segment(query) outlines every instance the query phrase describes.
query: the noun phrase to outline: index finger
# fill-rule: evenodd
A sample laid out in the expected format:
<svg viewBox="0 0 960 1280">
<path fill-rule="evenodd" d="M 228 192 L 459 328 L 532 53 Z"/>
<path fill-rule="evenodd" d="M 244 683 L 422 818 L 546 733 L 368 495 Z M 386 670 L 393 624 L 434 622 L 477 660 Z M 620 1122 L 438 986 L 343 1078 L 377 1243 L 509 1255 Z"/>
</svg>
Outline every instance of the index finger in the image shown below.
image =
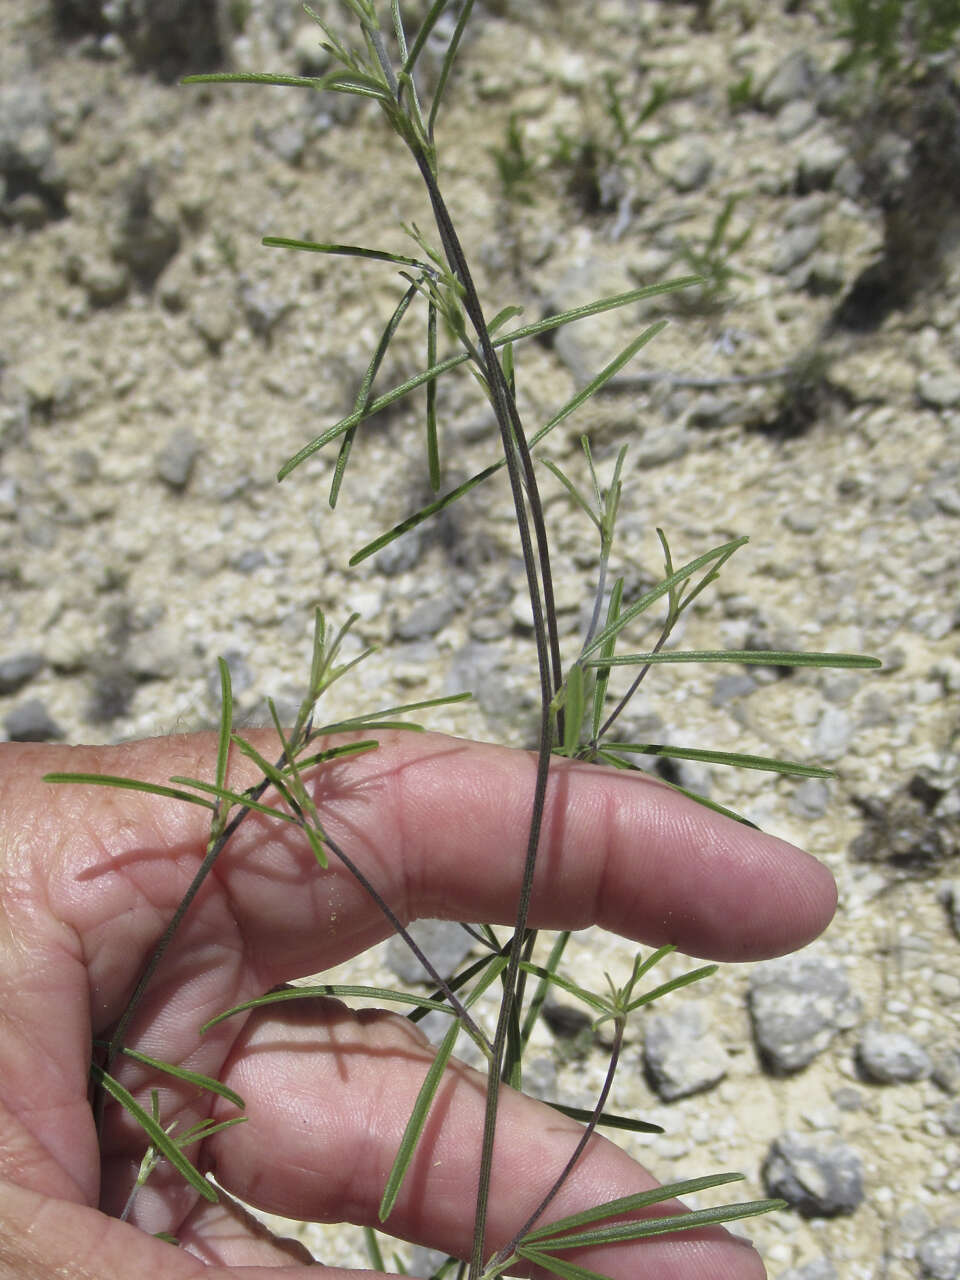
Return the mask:
<svg viewBox="0 0 960 1280">
<path fill-rule="evenodd" d="M 688 954 L 723 960 L 759 959 L 795 949 L 823 931 L 836 905 L 835 885 L 827 869 L 800 849 L 708 810 L 647 776 L 557 759 L 551 769 L 530 917 L 531 926 L 578 928 L 594 923 L 648 944 L 672 943 Z M 378 750 L 316 771 L 313 786 L 323 824 L 405 923 L 420 916 L 510 923 L 521 879 L 535 774 L 533 755 L 434 734 L 383 733 Z M 340 961 L 390 934 L 389 926 L 364 890 L 334 856 L 322 874 L 297 828 L 254 813 L 239 828 L 217 864 L 215 883 L 225 894 L 245 948 L 264 982 L 277 983 Z M 97 867 L 120 868 L 135 849 L 139 892 L 150 877 L 153 908 L 172 913 L 206 846 L 205 810 L 128 791 L 119 796 L 106 790 L 88 789 L 82 795 L 46 792 L 71 817 L 74 831 L 97 833 L 87 849 L 75 838 L 44 845 L 69 854 L 76 865 L 61 870 L 96 880 Z M 108 749 L 61 749 L 55 767 L 121 773 L 164 782 L 171 774 L 211 777 L 217 744 L 211 735 L 163 739 Z M 116 900 L 112 914 L 116 929 L 129 929 L 124 948 L 144 956 L 156 938 L 156 921 L 134 912 L 126 922 Z M 234 762 L 230 784 L 238 790 L 256 780 L 248 760 Z M 64 904 L 83 936 L 82 903 L 75 883 Z M 274 734 L 253 735 L 263 753 L 276 751 Z M 150 844 L 156 844 L 157 875 L 149 876 Z M 174 855 L 181 874 L 170 873 Z M 44 769 L 54 753 L 44 750 Z"/>
</svg>

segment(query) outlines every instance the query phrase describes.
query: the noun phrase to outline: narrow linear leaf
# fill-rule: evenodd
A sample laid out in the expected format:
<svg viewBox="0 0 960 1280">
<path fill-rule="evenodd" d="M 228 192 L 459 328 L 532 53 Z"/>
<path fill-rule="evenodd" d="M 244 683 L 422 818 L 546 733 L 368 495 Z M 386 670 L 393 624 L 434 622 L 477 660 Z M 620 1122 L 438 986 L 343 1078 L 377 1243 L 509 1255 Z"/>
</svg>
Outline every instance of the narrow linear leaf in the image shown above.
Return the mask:
<svg viewBox="0 0 960 1280">
<path fill-rule="evenodd" d="M 296 824 L 298 820 L 290 813 L 254 800 L 247 793 L 237 793 L 230 790 L 202 780 L 189 778 L 185 776 L 175 775 L 171 780 L 181 784 L 191 786 L 215 796 L 222 801 L 237 805 L 265 815 Z"/>
<path fill-rule="evenodd" d="M 394 1207 L 423 1129 L 429 1111 L 441 1081 L 443 1072 L 452 1052 L 461 1027 L 461 1019 L 455 1018 L 439 1047 L 420 1089 L 387 1181 L 378 1215 L 381 1223 L 388 1218 Z"/>
<path fill-rule="evenodd" d="M 549 1252 L 621 1242 L 725 1223 L 777 1210 L 786 1207 L 786 1201 L 765 1199 L 646 1219 L 635 1222 L 604 1227 L 559 1238 L 541 1239 L 537 1244 L 538 1251 Z"/>
<path fill-rule="evenodd" d="M 500 458 L 445 495 L 422 508 L 361 548 L 350 557 L 349 565 L 353 567 L 450 505 L 505 466 L 506 458 Z M 664 321 L 649 328 L 631 343 L 590 382 L 573 395 L 548 422 L 531 436 L 529 443 L 531 448 L 605 385 L 631 358 L 666 325 Z M 280 480 L 300 461 L 334 437 L 348 420 L 344 420 L 308 446 L 286 464 L 279 475 Z M 560 471 L 555 471 L 562 483 L 569 486 L 576 500 L 583 502 Z M 494 346 L 501 346 L 505 340 L 494 340 Z M 587 514 L 595 519 L 587 506 Z M 544 460 L 552 469 L 552 464 Z"/>
<path fill-rule="evenodd" d="M 586 990 L 558 973 L 528 961 L 522 961 L 520 965 L 522 970 L 566 991 L 600 1013 L 608 1013 L 610 1008 L 609 1002 Z"/>
<path fill-rule="evenodd" d="M 517 1250 L 518 1255 L 537 1266 L 558 1276 L 563 1280 L 611 1280 L 606 1274 L 596 1272 L 564 1259 L 557 1258 L 549 1254 L 541 1253 L 539 1250 L 520 1246 Z"/>
<path fill-rule="evenodd" d="M 657 782 L 684 795 L 698 804 L 755 830 L 759 829 L 757 824 L 748 819 L 744 816 L 696 792 L 661 778 Z M 636 770 L 636 766 L 631 762 L 615 758 L 612 754 L 602 750 L 598 754 L 625 769 Z"/>
<path fill-rule="evenodd" d="M 415 994 L 375 987 L 335 984 L 285 987 L 237 1005 L 208 1020 L 200 1029 L 203 1033 L 235 1014 L 257 1008 L 293 1000 L 319 998 L 362 998 L 382 1002 L 408 1004 L 427 1011 L 434 1010 L 450 1014 L 450 1006 L 442 1000 L 432 999 Z"/>
<path fill-rule="evenodd" d="M 445 695 L 403 704 L 398 704 L 353 717 L 349 721 L 336 722 L 353 726 L 369 724 L 371 721 L 394 717 L 412 711 L 453 704 L 473 699 L 472 693 L 468 691 L 449 695 Z M 324 728 L 317 733 L 335 732 L 333 728 Z"/>
<path fill-rule="evenodd" d="M 383 250 L 378 250 L 356 245 L 308 241 L 292 238 L 276 236 L 264 236 L 261 241 L 264 246 L 287 248 L 330 255 L 354 256 L 401 265 L 414 267 L 422 271 L 430 272 L 432 268 L 417 259 Z"/>
<path fill-rule="evenodd" d="M 221 1131 L 247 1122 L 248 1116 L 235 1116 L 220 1122 L 216 1122 L 209 1118 L 193 1126 L 185 1133 L 179 1136 L 174 1140 L 181 1149 L 198 1141 L 205 1140 L 216 1133 Z"/>
<path fill-rule="evenodd" d="M 221 1082 L 204 1074 L 158 1060 L 140 1052 L 124 1046 L 122 1051 L 124 1055 L 162 1073 L 169 1075 L 221 1096 L 241 1109 L 245 1108 L 245 1103 L 242 1097 Z"/>
<path fill-rule="evenodd" d="M 718 964 L 710 964 L 684 974 L 670 980 L 631 1001 L 627 1007 L 627 1012 L 631 1012 L 637 1008 L 653 1002 L 672 991 L 684 987 L 713 975 L 718 969 Z"/>
<path fill-rule="evenodd" d="M 750 540 L 745 536 L 741 536 L 706 552 L 687 563 L 646 593 L 621 613 L 617 619 L 598 633 L 584 650 L 580 658 L 585 659 L 591 653 L 600 648 L 611 638 L 619 634 L 631 621 L 679 583 L 683 582 L 703 567 L 721 557 L 727 558 L 736 550 Z M 592 660 L 585 665 L 619 665 L 622 660 L 616 656 Z"/>
<path fill-rule="evenodd" d="M 864 655 L 844 653 L 833 653 L 743 650 L 739 651 L 661 651 L 656 652 L 621 655 L 588 661 L 586 665 L 641 665 L 659 663 L 725 662 L 774 666 L 877 669 L 883 665 L 879 659 Z"/>
<path fill-rule="evenodd" d="M 437 114 L 465 27 L 473 7 L 474 0 L 465 0 L 446 51 L 436 86 L 427 125 L 429 139 L 433 138 Z"/>
<path fill-rule="evenodd" d="M 639 1133 L 661 1133 L 666 1132 L 662 1127 L 651 1122 L 642 1121 L 605 1112 L 602 1112 L 597 1121 L 598 1125 L 621 1130 Z M 592 1119 L 594 1114 L 592 1110 L 574 1107 L 555 1102 L 547 1102 L 553 1109 L 567 1116 L 586 1124 Z"/>
<path fill-rule="evenodd" d="M 471 353 L 459 351 L 429 369 L 422 371 L 371 401 L 364 411 L 354 411 L 315 438 L 284 463 L 276 477 L 282 481 L 301 463 L 363 419 L 372 416 L 426 383 L 471 360 Z M 493 338 L 494 348 L 548 332 L 565 324 L 649 297 L 700 282 L 700 277 L 692 276 L 599 300 L 592 304 L 548 317 L 541 321 Z M 531 438 L 531 445 L 537 442 L 557 421 L 553 421 Z M 576 407 L 572 405 L 563 412 L 564 417 Z"/>
<path fill-rule="evenodd" d="M 44 775 L 43 781 L 60 784 L 73 783 L 88 785 L 96 785 L 136 791 L 168 798 L 181 800 L 215 810 L 215 804 L 189 792 L 177 788 L 114 775 L 52 772 Z"/>
<path fill-rule="evenodd" d="M 566 684 L 567 694 L 564 710 L 564 735 L 563 746 L 565 754 L 572 756 L 579 745 L 585 704 L 584 676 L 583 667 L 578 663 L 574 663 L 568 672 Z"/>
<path fill-rule="evenodd" d="M 610 673 L 609 666 L 598 666 L 594 695 L 592 730 L 593 741 L 597 739 L 603 719 L 603 713 Z M 606 618 L 605 631 L 609 629 L 619 616 L 625 579 L 619 576 L 614 584 L 610 597 Z M 609 638 L 601 647 L 601 658 L 609 657 L 615 651 L 616 635 Z"/>
<path fill-rule="evenodd" d="M 835 776 L 834 771 L 816 766 L 809 766 L 800 763 L 747 754 L 667 746 L 662 744 L 625 743 L 617 741 L 606 744 L 618 752 L 633 753 L 668 758 L 685 759 L 790 775 L 819 778 L 831 778 Z"/>
<path fill-rule="evenodd" d="M 370 402 L 371 388 L 388 349 L 404 316 L 417 292 L 418 284 L 414 281 L 402 296 L 382 332 L 376 348 L 367 366 L 355 399 L 354 411 L 362 413 Z M 331 508 L 335 508 L 358 425 L 344 433 L 334 470 L 328 502 Z M 435 383 L 429 383 L 428 388 L 435 387 Z M 332 661 L 333 653 L 328 660 Z"/>
<path fill-rule="evenodd" d="M 100 1086 L 132 1115 L 144 1130 L 153 1145 L 181 1174 L 185 1179 L 203 1198 L 212 1203 L 218 1203 L 218 1196 L 212 1184 L 207 1181 L 180 1150 L 174 1141 L 153 1117 L 140 1106 L 129 1092 L 115 1079 L 96 1064 L 91 1064 L 91 1074 L 95 1083 Z"/>
<path fill-rule="evenodd" d="M 218 787 L 223 787 L 225 783 L 229 754 L 233 712 L 232 687 L 229 666 L 221 656 L 218 661 L 221 689 L 221 713 L 216 772 L 216 783 Z"/>
<path fill-rule="evenodd" d="M 243 72 L 222 72 L 220 73 L 199 73 L 182 77 L 180 81 L 182 85 L 206 83 L 250 83 L 271 85 L 283 87 L 302 87 L 319 89 L 324 87 L 323 78 L 267 73 Z"/>
<path fill-rule="evenodd" d="M 431 488 L 435 491 L 439 490 L 441 478 L 436 410 L 437 380 L 431 380 L 426 387 L 426 418 L 428 471 Z M 437 349 L 437 307 L 431 303 L 428 309 L 427 342 L 427 366 L 431 367 L 436 363 Z"/>
<path fill-rule="evenodd" d="M 523 1237 L 524 1244 L 565 1231 L 579 1228 L 593 1222 L 630 1212 L 634 1212 L 669 1199 L 697 1193 L 703 1190 L 744 1180 L 744 1175 L 736 1172 L 730 1172 L 703 1176 L 662 1185 L 643 1192 L 618 1198 L 534 1228 Z"/>
</svg>

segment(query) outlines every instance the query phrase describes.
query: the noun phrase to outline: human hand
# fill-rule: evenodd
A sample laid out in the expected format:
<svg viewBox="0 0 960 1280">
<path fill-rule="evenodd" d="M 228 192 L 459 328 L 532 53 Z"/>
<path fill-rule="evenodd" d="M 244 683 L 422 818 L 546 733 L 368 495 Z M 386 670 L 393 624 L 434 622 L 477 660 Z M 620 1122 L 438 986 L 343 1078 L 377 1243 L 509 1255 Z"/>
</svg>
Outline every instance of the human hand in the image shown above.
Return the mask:
<svg viewBox="0 0 960 1280">
<path fill-rule="evenodd" d="M 109 1106 L 100 1150 L 87 1090 L 92 1038 L 108 1033 L 203 856 L 208 833 L 203 810 L 141 793 L 43 783 L 46 771 L 105 772 L 163 782 L 171 775 L 212 776 L 216 750 L 214 737 L 172 737 L 106 749 L 0 744 L 0 1280 L 131 1280 L 236 1280 L 293 1276 L 307 1256 L 266 1237 L 228 1197 L 212 1207 L 163 1164 L 139 1194 L 128 1222 L 118 1220 L 143 1156 L 144 1135 L 120 1108 Z M 390 932 L 381 914 L 334 857 L 322 873 L 297 829 L 251 813 L 228 845 L 190 910 L 129 1028 L 127 1045 L 220 1079 L 245 1098 L 247 1120 L 188 1152 L 227 1192 L 290 1218 L 375 1224 L 383 1183 L 432 1052 L 415 1026 L 396 1015 L 349 1011 L 334 1000 L 297 1001 L 229 1019 L 198 1038 L 198 1026 L 217 1013 L 293 978 L 321 971 L 364 950 Z M 835 907 L 834 881 L 820 864 L 791 846 L 712 813 L 646 777 L 556 759 L 551 776 L 530 924 L 577 929 L 594 922 L 630 938 L 720 960 L 758 959 L 798 948 L 824 929 Z M 511 921 L 523 858 L 535 761 L 529 755 L 434 735 L 382 734 L 380 749 L 319 772 L 315 795 L 327 830 L 358 862 L 399 916 Z M 462 1256 L 470 1250 L 484 1082 L 464 1066 L 451 1066 L 388 1227 L 394 1234 Z M 488 1233 L 490 1251 L 507 1242 L 553 1180 L 575 1143 L 581 1127 L 541 1104 L 507 1090 L 501 1097 Z M 765 1271 L 753 1249 L 716 1228 L 581 1252 L 576 1261 L 619 1280 L 760 1280 Z M 546 1215 L 553 1218 L 655 1185 L 651 1176 L 617 1147 L 595 1136 Z M 176 1115 L 181 1131 L 205 1116 L 231 1110 L 127 1059 L 114 1070 L 143 1102 L 159 1086 L 164 1122 Z M 248 761 L 236 760 L 229 778 L 237 791 L 255 781 Z M 180 1250 L 151 1235 L 161 1231 L 176 1235 Z"/>
</svg>

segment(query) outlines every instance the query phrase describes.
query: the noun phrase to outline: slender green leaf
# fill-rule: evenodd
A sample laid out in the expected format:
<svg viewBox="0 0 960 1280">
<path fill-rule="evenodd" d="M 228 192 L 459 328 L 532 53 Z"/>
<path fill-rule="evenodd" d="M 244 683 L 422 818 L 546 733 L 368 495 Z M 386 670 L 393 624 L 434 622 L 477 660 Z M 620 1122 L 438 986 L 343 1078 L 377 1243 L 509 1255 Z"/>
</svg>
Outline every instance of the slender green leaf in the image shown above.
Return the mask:
<svg viewBox="0 0 960 1280">
<path fill-rule="evenodd" d="M 306 445 L 285 463 L 278 473 L 277 480 L 283 480 L 301 463 L 363 419 L 372 416 L 423 385 L 471 359 L 471 352 L 460 352 L 446 358 L 432 368 L 421 372 L 371 401 L 366 410 L 349 414 Z M 701 282 L 700 277 L 694 276 L 651 286 L 606 298 L 591 304 L 547 317 L 540 321 L 491 339 L 495 348 L 548 332 L 565 324 L 629 304 L 633 302 Z M 531 446 L 563 418 L 558 417 L 530 439 Z M 565 417 L 577 406 L 572 404 L 560 413 Z"/>
<path fill-rule="evenodd" d="M 215 810 L 215 804 L 189 792 L 176 788 L 115 775 L 60 772 L 53 772 L 44 775 L 43 781 L 54 783 L 74 783 L 86 785 L 96 785 L 136 791 L 168 798 L 181 800 Z"/>
<path fill-rule="evenodd" d="M 502 457 L 445 495 L 424 507 L 362 547 L 350 557 L 349 563 L 352 567 L 379 551 L 398 537 L 416 527 L 454 502 L 505 466 L 507 459 Z M 589 383 L 572 396 L 551 419 L 530 438 L 530 448 L 535 445 L 609 381 L 637 351 L 664 327 L 665 321 L 651 327 L 632 342 Z M 307 447 L 310 452 L 333 437 L 330 432 L 338 432 L 342 422 Z M 285 466 L 280 478 L 298 461 L 309 455 L 302 451 L 300 455 Z M 554 470 L 564 484 L 570 484 L 561 472 Z M 495 347 L 502 344 L 498 341 L 494 341 Z M 592 513 L 586 508 L 592 520 Z M 580 501 L 579 495 L 573 494 Z"/>
<path fill-rule="evenodd" d="M 423 1129 L 427 1117 L 462 1025 L 457 1017 L 452 1023 L 438 1049 L 419 1091 L 417 1099 L 408 1121 L 384 1191 L 378 1214 L 381 1223 L 388 1218 L 394 1207 Z"/>
<path fill-rule="evenodd" d="M 437 381 L 432 379 L 426 386 L 426 418 L 427 440 L 428 470 L 431 487 L 435 492 L 439 489 L 441 479 L 436 411 Z M 437 355 L 437 307 L 431 303 L 428 309 L 427 344 L 427 368 L 435 366 Z"/>
<path fill-rule="evenodd" d="M 594 690 L 594 700 L 592 730 L 592 738 L 596 741 L 603 719 L 603 713 L 610 672 L 608 665 L 598 666 L 596 682 Z M 608 606 L 605 629 L 609 631 L 611 626 L 619 616 L 625 579 L 620 576 L 613 585 Z M 617 635 L 611 635 L 601 647 L 601 658 L 608 657 L 613 654 Z"/>
<path fill-rule="evenodd" d="M 402 71 L 408 76 L 412 74 L 417 60 L 431 32 L 450 0 L 435 0 L 420 27 L 409 51 L 406 55 Z"/>
<path fill-rule="evenodd" d="M 354 256 L 401 265 L 411 266 L 423 271 L 432 270 L 420 260 L 388 251 L 341 243 L 315 242 L 292 238 L 275 236 L 262 237 L 261 243 L 268 247 L 278 247 L 331 255 Z"/>
<path fill-rule="evenodd" d="M 786 775 L 821 778 L 831 778 L 835 776 L 834 771 L 820 767 L 748 754 L 666 746 L 662 744 L 624 743 L 620 741 L 607 743 L 614 751 L 655 756 L 666 758 L 687 759 L 763 771 L 771 771 Z"/>
<path fill-rule="evenodd" d="M 541 977 L 526 1012 L 522 1033 L 523 1045 L 527 1045 L 538 1017 L 549 992 L 550 981 L 545 977 Z M 555 974 L 557 970 L 571 935 L 569 930 L 558 932 L 545 966 L 547 974 Z"/>
<path fill-rule="evenodd" d="M 601 630 L 583 650 L 581 660 L 603 646 L 609 639 L 618 635 L 631 621 L 679 583 L 684 581 L 706 565 L 722 556 L 728 556 L 749 540 L 745 535 L 702 554 L 682 567 L 648 591 L 620 614 L 616 620 Z M 620 660 L 616 655 L 608 658 L 599 658 L 584 665 L 606 666 L 619 664 Z"/>
<path fill-rule="evenodd" d="M 564 710 L 564 737 L 563 746 L 565 754 L 572 756 L 579 745 L 583 720 L 585 696 L 583 667 L 578 663 L 574 663 L 569 670 L 566 682 L 567 695 Z"/>
<path fill-rule="evenodd" d="M 214 1188 L 182 1153 L 175 1142 L 153 1118 L 118 1081 L 97 1065 L 92 1063 L 91 1072 L 94 1082 L 105 1090 L 133 1116 L 144 1130 L 151 1142 L 203 1198 L 212 1203 L 218 1203 L 218 1197 Z"/>
<path fill-rule="evenodd" d="M 662 650 L 657 652 L 619 655 L 606 659 L 594 659 L 585 663 L 589 666 L 608 665 L 642 665 L 660 663 L 726 662 L 772 666 L 876 669 L 883 665 L 879 659 L 864 655 L 841 653 L 735 650 L 725 651 L 680 651 Z"/>
<path fill-rule="evenodd" d="M 703 1176 L 661 1185 L 644 1192 L 636 1193 L 612 1200 L 557 1220 L 534 1227 L 523 1238 L 523 1243 L 527 1244 L 563 1232 L 580 1228 L 594 1222 L 631 1212 L 635 1212 L 666 1200 L 693 1194 L 718 1186 L 744 1180 L 744 1174 L 733 1172 Z"/>
<path fill-rule="evenodd" d="M 431 106 L 427 125 L 429 139 L 433 139 L 437 113 L 459 46 L 466 25 L 473 7 L 474 0 L 465 0 L 458 17 L 456 25 L 445 54 Z"/>
<path fill-rule="evenodd" d="M 556 1251 L 621 1242 L 734 1221 L 787 1207 L 785 1201 L 765 1199 L 685 1212 L 656 1218 L 646 1218 L 635 1222 L 613 1225 L 558 1238 L 540 1239 L 537 1244 L 537 1251 L 552 1254 Z"/>
<path fill-rule="evenodd" d="M 156 1070 L 221 1096 L 240 1108 L 245 1108 L 245 1102 L 238 1094 L 217 1080 L 201 1073 L 158 1060 L 140 1052 L 124 1046 L 122 1051 L 124 1055 Z"/>
<path fill-rule="evenodd" d="M 450 1014 L 451 1010 L 446 1002 L 396 990 L 376 987 L 336 984 L 323 984 L 285 987 L 237 1005 L 213 1017 L 201 1026 L 201 1032 L 205 1032 L 214 1026 L 238 1013 L 286 1001 L 324 997 L 345 999 L 362 998 L 382 1002 L 408 1004 L 428 1011 L 433 1010 Z"/>
<path fill-rule="evenodd" d="M 552 985 L 558 986 L 585 1003 L 600 1013 L 607 1013 L 610 1007 L 608 1001 L 583 988 L 560 974 L 549 970 L 532 962 L 522 961 L 520 967 L 524 971 L 538 977 Z"/>
<path fill-rule="evenodd" d="M 281 74 L 246 72 L 221 72 L 192 74 L 181 78 L 181 85 L 208 83 L 248 83 L 263 84 L 284 87 L 302 87 L 320 89 L 324 87 L 324 79 L 319 77 L 305 77 Z"/>
<path fill-rule="evenodd" d="M 710 964 L 676 977 L 647 992 L 631 1001 L 627 1007 L 627 1012 L 631 1012 L 640 1007 L 653 1002 L 672 991 L 692 984 L 714 974 L 719 966 L 715 964 Z"/>
<path fill-rule="evenodd" d="M 369 403 L 372 384 L 402 319 L 418 290 L 418 285 L 415 281 L 405 292 L 388 320 L 366 369 L 356 396 L 354 407 L 355 412 L 363 412 Z M 343 435 L 329 494 L 329 506 L 335 508 L 357 428 L 355 425 Z M 429 383 L 428 388 L 435 387 L 435 383 Z"/>
<path fill-rule="evenodd" d="M 381 1274 L 387 1270 L 386 1266 L 376 1233 L 372 1227 L 364 1226 L 362 1230 L 367 1254 L 373 1270 Z"/>
<path fill-rule="evenodd" d="M 247 1122 L 248 1116 L 237 1116 L 217 1122 L 210 1117 L 196 1124 L 183 1134 L 179 1135 L 174 1139 L 178 1147 L 182 1149 L 199 1141 L 205 1140 L 218 1132 Z"/>
<path fill-rule="evenodd" d="M 558 1276 L 563 1280 L 611 1280 L 603 1273 L 599 1273 L 564 1259 L 557 1258 L 552 1255 L 543 1253 L 536 1249 L 518 1245 L 517 1254 L 531 1263 Z"/>
<path fill-rule="evenodd" d="M 218 663 L 221 687 L 221 714 L 216 771 L 216 782 L 218 787 L 224 787 L 227 771 L 232 727 L 233 709 L 232 688 L 229 667 L 226 661 L 220 656 Z"/>
<path fill-rule="evenodd" d="M 237 805 L 268 816 L 296 824 L 298 819 L 290 813 L 262 803 L 255 800 L 246 793 L 236 793 L 227 788 L 219 787 L 214 784 L 185 776 L 175 775 L 170 781 L 194 787 L 232 805 Z"/>
<path fill-rule="evenodd" d="M 696 792 L 661 778 L 658 782 L 684 795 L 698 804 L 753 829 L 758 829 L 757 824 L 738 813 Z M 613 753 L 606 750 L 602 750 L 597 753 L 609 763 L 621 768 L 629 770 L 636 770 L 636 766 L 629 761 L 616 757 Z"/>
<path fill-rule="evenodd" d="M 553 461 L 547 458 L 541 458 L 540 460 L 562 484 L 576 503 L 586 514 L 596 527 L 600 530 L 600 520 L 587 501 L 572 482 Z"/>
<path fill-rule="evenodd" d="M 653 1123 L 608 1113 L 602 1112 L 597 1121 L 598 1125 L 625 1131 L 640 1133 L 661 1133 L 666 1132 L 662 1127 Z M 574 1107 L 559 1103 L 548 1101 L 547 1105 L 551 1106 L 555 1110 L 569 1117 L 584 1123 L 590 1122 L 594 1114 L 592 1110 Z"/>
</svg>

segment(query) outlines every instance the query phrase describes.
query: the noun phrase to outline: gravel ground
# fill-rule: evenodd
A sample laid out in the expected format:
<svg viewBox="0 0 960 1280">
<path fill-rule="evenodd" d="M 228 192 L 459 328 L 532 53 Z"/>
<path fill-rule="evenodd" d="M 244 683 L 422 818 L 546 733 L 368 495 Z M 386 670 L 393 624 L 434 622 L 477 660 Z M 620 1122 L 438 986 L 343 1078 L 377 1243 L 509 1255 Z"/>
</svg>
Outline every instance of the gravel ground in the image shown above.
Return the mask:
<svg viewBox="0 0 960 1280">
<path fill-rule="evenodd" d="M 597 398 L 544 441 L 543 454 L 575 473 L 583 431 L 606 478 L 621 443 L 629 444 L 614 566 L 633 595 L 661 571 L 656 525 L 666 530 L 678 563 L 741 533 L 751 537 L 676 635 L 684 647 L 788 647 L 873 652 L 885 662 L 880 674 L 713 666 L 655 670 L 627 718 L 624 736 L 823 762 L 837 771 L 829 784 L 683 765 L 668 774 L 824 858 L 840 883 L 841 908 L 826 937 L 797 959 L 732 967 L 637 1022 L 614 1104 L 663 1124 L 667 1134 L 631 1144 L 664 1180 L 739 1167 L 750 1198 L 773 1186 L 795 1208 L 748 1224 L 775 1280 L 946 1280 L 960 1275 L 960 872 L 958 519 L 960 515 L 960 92 L 952 59 L 896 97 L 829 72 L 842 51 L 827 3 L 501 2 L 478 5 L 439 132 L 445 188 L 491 314 L 517 301 L 525 320 L 698 267 L 709 285 L 609 314 L 518 350 L 519 399 L 528 425 L 545 421 L 645 323 L 671 323 Z M 537 699 L 530 627 L 506 484 L 499 478 L 352 571 L 349 554 L 428 499 L 417 403 L 404 400 L 362 427 L 337 511 L 325 503 L 335 456 L 322 451 L 278 487 L 278 465 L 351 407 L 370 352 L 400 293 L 390 267 L 262 248 L 266 233 L 410 249 L 400 222 L 432 225 L 416 178 L 370 108 L 297 90 L 177 87 L 180 72 L 221 66 L 313 72 L 320 67 L 316 28 L 287 0 L 195 4 L 190 22 L 173 23 L 137 5 L 0 0 L 0 723 L 9 737 L 105 742 L 214 724 L 217 655 L 228 657 L 243 719 L 264 722 L 266 695 L 295 707 L 309 657 L 309 619 L 319 603 L 336 623 L 356 608 L 358 641 L 384 647 L 330 703 L 329 716 L 470 687 L 476 700 L 432 714 L 431 728 L 529 745 Z M 598 552 L 585 519 L 544 471 L 564 641 L 574 653 L 591 608 Z M 497 456 L 491 416 L 467 378 L 440 390 L 445 485 L 464 479 Z M 601 1049 L 560 1016 L 540 1033 L 535 1089 L 586 1106 L 605 1066 Z M 575 959 L 597 973 L 626 971 L 630 956 L 616 941 L 590 931 L 574 939 Z M 324 1261 L 358 1260 L 353 1228 L 301 1228 Z M 412 326 L 391 351 L 376 385 L 389 388 L 422 366 Z M 386 946 L 362 959 L 365 976 L 396 981 Z M 608 75 L 624 108 L 627 138 L 604 106 Z M 631 123 L 661 84 L 663 103 L 635 130 Z"/>
</svg>

